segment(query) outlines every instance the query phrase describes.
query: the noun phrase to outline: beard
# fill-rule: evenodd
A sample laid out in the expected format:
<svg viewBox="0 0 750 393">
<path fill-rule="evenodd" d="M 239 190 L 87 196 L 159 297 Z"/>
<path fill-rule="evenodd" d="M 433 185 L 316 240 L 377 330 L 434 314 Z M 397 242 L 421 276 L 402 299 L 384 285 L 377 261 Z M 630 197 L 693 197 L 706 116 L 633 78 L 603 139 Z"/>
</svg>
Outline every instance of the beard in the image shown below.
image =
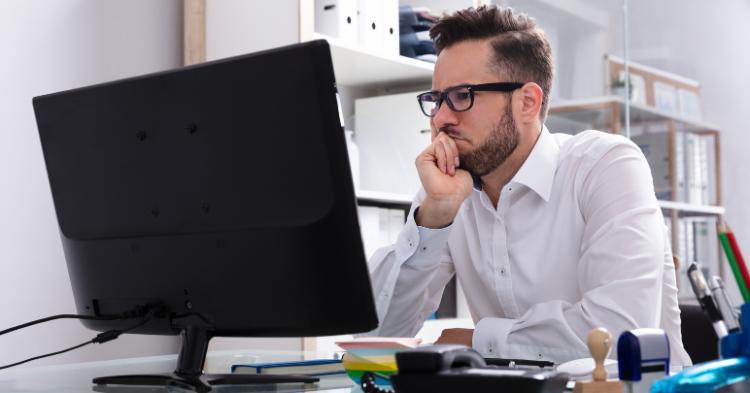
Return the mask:
<svg viewBox="0 0 750 393">
<path fill-rule="evenodd" d="M 487 140 L 481 145 L 473 150 L 459 155 L 460 159 L 460 168 L 464 169 L 475 176 L 485 176 L 500 166 L 511 155 L 518 145 L 519 139 L 519 132 L 513 119 L 509 104 L 504 115 L 495 125 Z"/>
</svg>

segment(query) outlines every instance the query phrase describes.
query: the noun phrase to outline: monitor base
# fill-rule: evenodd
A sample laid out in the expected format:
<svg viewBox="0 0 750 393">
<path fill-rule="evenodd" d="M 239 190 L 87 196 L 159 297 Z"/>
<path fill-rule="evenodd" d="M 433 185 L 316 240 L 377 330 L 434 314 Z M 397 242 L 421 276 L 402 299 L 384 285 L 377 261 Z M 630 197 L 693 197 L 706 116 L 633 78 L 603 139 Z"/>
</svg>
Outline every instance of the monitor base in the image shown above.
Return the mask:
<svg viewBox="0 0 750 393">
<path fill-rule="evenodd" d="M 98 377 L 93 379 L 93 383 L 99 385 L 155 386 L 169 386 L 192 390 L 199 393 L 204 393 L 212 390 L 212 386 L 229 385 L 266 384 L 289 383 L 314 383 L 319 381 L 319 378 L 299 375 L 228 374 L 209 374 L 197 376 L 183 376 L 175 374 L 155 374 L 153 375 L 127 375 Z"/>
<path fill-rule="evenodd" d="M 107 376 L 94 378 L 92 382 L 98 385 L 161 386 L 173 386 L 196 391 L 202 393 L 211 391 L 211 386 L 226 385 L 292 383 L 311 383 L 318 382 L 320 378 L 301 375 L 230 374 L 203 374 L 203 369 L 208 346 L 211 337 L 210 330 L 210 325 L 198 323 L 194 320 L 183 326 L 181 331 L 182 343 L 175 372 L 171 374 L 135 375 Z"/>
</svg>

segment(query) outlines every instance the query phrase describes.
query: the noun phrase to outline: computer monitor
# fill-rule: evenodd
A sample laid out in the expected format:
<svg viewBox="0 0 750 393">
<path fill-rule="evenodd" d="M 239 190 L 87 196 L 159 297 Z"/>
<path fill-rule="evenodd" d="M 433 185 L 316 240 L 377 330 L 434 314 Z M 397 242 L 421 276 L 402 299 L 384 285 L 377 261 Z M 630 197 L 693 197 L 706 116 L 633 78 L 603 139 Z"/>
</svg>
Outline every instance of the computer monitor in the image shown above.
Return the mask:
<svg viewBox="0 0 750 393">
<path fill-rule="evenodd" d="M 179 384 L 205 390 L 205 376 L 201 376 L 208 341 L 215 336 L 281 337 L 330 335 L 370 331 L 378 325 L 357 218 L 356 205 L 329 47 L 325 41 L 314 41 L 218 61 L 41 96 L 33 100 L 38 127 L 77 311 L 90 316 L 113 316 L 159 306 L 157 316 L 130 333 L 184 336 L 176 373 L 158 380 L 94 380 L 99 383 Z M 134 320 L 83 321 L 86 327 L 100 331 L 131 326 Z"/>
</svg>

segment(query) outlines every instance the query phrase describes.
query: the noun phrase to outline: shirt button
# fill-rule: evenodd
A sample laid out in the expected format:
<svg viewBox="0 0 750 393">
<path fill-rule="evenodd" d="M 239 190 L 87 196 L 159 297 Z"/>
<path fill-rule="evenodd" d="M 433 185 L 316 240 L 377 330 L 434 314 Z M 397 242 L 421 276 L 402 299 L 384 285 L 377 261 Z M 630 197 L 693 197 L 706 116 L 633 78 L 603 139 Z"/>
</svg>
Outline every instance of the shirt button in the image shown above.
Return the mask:
<svg viewBox="0 0 750 393">
<path fill-rule="evenodd" d="M 422 251 L 426 251 L 427 247 L 426 249 L 426 246 L 423 246 L 422 249 Z"/>
<path fill-rule="evenodd" d="M 505 275 L 505 269 L 503 268 L 500 269 L 500 274 L 503 275 Z"/>
</svg>

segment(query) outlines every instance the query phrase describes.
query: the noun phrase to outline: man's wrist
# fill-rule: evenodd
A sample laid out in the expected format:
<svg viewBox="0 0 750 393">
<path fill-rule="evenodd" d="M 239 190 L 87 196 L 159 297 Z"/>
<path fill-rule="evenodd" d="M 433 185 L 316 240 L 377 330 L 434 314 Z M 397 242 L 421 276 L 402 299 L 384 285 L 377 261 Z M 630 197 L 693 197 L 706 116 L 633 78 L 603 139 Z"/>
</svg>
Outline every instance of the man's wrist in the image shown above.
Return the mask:
<svg viewBox="0 0 750 393">
<path fill-rule="evenodd" d="M 424 200 L 417 210 L 415 217 L 415 221 L 418 226 L 433 229 L 440 229 L 450 226 L 458 212 L 460 205 L 453 202 L 449 202 L 435 201 L 428 198 Z"/>
</svg>

